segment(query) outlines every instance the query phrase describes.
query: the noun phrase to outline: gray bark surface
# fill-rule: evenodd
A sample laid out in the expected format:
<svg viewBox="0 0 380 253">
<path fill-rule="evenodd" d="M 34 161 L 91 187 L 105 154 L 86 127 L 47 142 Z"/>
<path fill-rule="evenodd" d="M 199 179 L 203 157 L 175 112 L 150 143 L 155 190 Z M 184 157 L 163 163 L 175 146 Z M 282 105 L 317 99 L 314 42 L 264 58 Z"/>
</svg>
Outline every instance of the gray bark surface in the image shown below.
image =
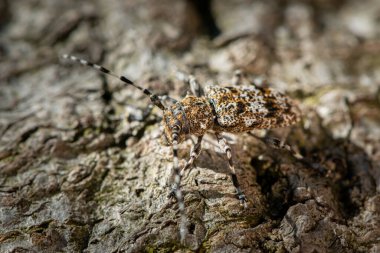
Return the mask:
<svg viewBox="0 0 380 253">
<path fill-rule="evenodd" d="M 191 16 L 186 16 L 186 2 L 170 0 L 150 1 L 76 1 L 0 0 L 0 252 L 356 252 L 380 252 L 380 5 L 377 0 L 361 1 L 255 1 L 245 0 L 213 1 L 213 12 L 222 34 L 212 41 L 191 28 Z M 228 172 L 228 165 L 212 134 L 206 136 L 202 146 L 203 150 L 194 167 L 188 171 L 182 181 L 189 232 L 184 246 L 179 243 L 179 214 L 176 203 L 166 199 L 169 189 L 166 185 L 172 163 L 171 148 L 161 145 L 161 111 L 149 108 L 149 100 L 137 90 L 87 68 L 60 62 L 58 56 L 65 53 L 73 54 L 103 65 L 162 95 L 167 94 L 180 99 L 190 88 L 174 76 L 176 70 L 194 74 L 202 85 L 213 83 L 229 85 L 234 69 L 244 69 L 249 79 L 285 92 L 298 101 L 303 112 L 303 121 L 289 128 L 254 132 L 258 136 L 266 135 L 282 139 L 306 158 L 299 161 L 285 150 L 274 149 L 248 134 L 226 135 L 231 144 L 238 177 L 249 202 L 247 210 L 238 204 Z M 189 140 L 180 145 L 180 161 L 184 166 L 193 141 Z"/>
</svg>

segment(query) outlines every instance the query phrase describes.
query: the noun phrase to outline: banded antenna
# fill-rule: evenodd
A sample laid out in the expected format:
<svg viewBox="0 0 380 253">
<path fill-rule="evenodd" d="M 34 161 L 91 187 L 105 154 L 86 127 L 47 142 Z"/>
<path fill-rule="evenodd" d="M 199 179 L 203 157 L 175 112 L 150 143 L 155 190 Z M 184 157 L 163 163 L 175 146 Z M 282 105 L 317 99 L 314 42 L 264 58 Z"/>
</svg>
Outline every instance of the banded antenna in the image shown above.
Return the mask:
<svg viewBox="0 0 380 253">
<path fill-rule="evenodd" d="M 69 60 L 80 63 L 81 65 L 88 66 L 94 69 L 107 75 L 113 76 L 114 77 L 129 85 L 130 85 L 142 91 L 145 95 L 149 96 L 150 99 L 153 104 L 162 110 L 165 110 L 165 107 L 158 96 L 147 89 L 140 86 L 136 84 L 126 77 L 122 75 L 119 75 L 108 69 L 102 66 L 93 63 L 83 59 L 77 58 L 78 57 L 71 55 L 66 54 L 62 55 L 63 60 L 64 59 Z"/>
</svg>

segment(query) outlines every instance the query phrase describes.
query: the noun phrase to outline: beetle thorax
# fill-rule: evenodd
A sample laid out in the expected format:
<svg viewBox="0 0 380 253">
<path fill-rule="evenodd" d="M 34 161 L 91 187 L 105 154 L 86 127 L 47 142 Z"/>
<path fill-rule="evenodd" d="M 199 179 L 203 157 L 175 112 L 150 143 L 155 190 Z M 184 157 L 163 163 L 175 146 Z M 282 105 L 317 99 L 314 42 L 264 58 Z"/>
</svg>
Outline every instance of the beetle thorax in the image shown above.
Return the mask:
<svg viewBox="0 0 380 253">
<path fill-rule="evenodd" d="M 168 142 L 172 144 L 172 139 L 173 129 L 178 129 L 178 141 L 179 143 L 184 141 L 188 135 L 192 135 L 199 136 L 203 135 L 212 128 L 214 121 L 214 116 L 212 108 L 206 98 L 203 97 L 187 96 L 181 101 L 173 105 L 168 109 L 164 111 L 164 120 L 163 120 L 165 131 L 165 135 Z"/>
</svg>

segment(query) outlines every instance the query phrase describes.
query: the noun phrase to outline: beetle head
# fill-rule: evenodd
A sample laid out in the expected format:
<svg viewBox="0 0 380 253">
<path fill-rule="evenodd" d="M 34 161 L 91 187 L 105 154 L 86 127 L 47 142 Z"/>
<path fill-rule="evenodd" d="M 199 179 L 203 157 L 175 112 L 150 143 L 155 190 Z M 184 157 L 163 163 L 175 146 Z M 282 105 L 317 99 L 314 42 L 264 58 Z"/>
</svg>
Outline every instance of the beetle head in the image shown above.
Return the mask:
<svg viewBox="0 0 380 253">
<path fill-rule="evenodd" d="M 164 117 L 163 121 L 164 127 L 164 136 L 166 140 L 167 144 L 172 144 L 175 138 L 179 144 L 184 141 L 186 137 L 190 132 L 190 130 L 186 115 L 181 103 L 177 102 L 177 103 L 168 108 L 164 110 Z"/>
</svg>

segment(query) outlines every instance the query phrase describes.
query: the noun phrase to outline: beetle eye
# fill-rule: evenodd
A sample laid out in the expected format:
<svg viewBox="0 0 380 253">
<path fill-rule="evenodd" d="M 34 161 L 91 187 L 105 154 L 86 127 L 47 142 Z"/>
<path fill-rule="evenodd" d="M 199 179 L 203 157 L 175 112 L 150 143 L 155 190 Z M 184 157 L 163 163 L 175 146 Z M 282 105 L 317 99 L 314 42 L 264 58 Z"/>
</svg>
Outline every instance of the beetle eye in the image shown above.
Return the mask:
<svg viewBox="0 0 380 253">
<path fill-rule="evenodd" d="M 170 146 L 170 143 L 165 132 L 163 132 L 160 139 L 161 145 L 166 146 Z"/>
</svg>

